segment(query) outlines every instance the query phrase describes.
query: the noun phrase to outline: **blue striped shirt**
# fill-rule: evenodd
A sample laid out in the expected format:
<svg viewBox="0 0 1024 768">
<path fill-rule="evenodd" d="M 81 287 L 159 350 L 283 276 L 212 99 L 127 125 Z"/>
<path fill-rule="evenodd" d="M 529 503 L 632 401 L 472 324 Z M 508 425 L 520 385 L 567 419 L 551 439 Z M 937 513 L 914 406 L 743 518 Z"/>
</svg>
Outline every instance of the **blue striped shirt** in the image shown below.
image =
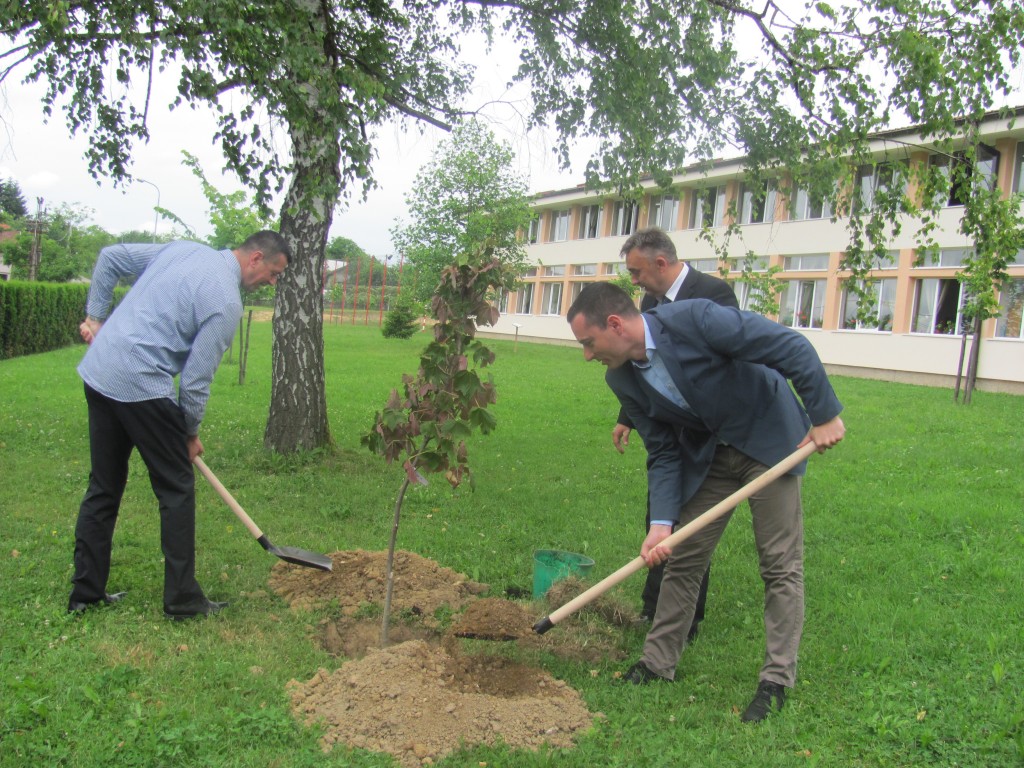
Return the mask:
<svg viewBox="0 0 1024 768">
<path fill-rule="evenodd" d="M 114 400 L 128 403 L 159 398 L 177 399 L 190 435 L 198 434 L 214 373 L 230 343 L 242 314 L 241 268 L 232 250 L 217 251 L 200 243 L 177 241 L 167 244 L 117 244 L 101 250 L 93 275 L 86 313 L 100 320 L 107 318 L 77 369 L 87 386 Z M 139 275 L 138 280 L 112 314 L 107 319 L 118 278 Z M 177 394 L 174 378 L 179 377 Z"/>
</svg>

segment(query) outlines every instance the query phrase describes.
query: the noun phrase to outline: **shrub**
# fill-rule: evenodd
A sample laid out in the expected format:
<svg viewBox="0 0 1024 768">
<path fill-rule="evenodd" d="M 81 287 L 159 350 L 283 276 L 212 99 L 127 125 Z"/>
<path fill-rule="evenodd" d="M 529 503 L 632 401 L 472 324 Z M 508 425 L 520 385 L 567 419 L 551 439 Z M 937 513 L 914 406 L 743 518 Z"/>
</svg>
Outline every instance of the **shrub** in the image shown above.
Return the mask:
<svg viewBox="0 0 1024 768">
<path fill-rule="evenodd" d="M 403 297 L 398 299 L 393 307 L 386 313 L 382 333 L 385 338 L 397 338 L 406 339 L 412 337 L 418 329 L 418 319 L 414 301 Z"/>
</svg>

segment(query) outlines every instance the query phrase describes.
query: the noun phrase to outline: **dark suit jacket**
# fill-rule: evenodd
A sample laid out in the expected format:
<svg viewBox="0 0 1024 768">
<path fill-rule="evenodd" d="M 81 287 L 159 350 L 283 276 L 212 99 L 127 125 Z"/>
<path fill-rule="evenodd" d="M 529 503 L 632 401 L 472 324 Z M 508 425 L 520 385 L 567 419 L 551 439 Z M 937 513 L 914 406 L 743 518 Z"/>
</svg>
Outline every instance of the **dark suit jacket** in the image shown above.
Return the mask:
<svg viewBox="0 0 1024 768">
<path fill-rule="evenodd" d="M 724 441 L 760 463 L 771 466 L 794 452 L 812 424 L 824 424 L 843 410 L 812 345 L 801 334 L 754 313 L 723 307 L 702 298 L 665 305 L 644 313 L 656 346 L 677 388 L 692 410 L 686 413 L 649 386 L 630 363 L 607 371 L 606 380 L 644 441 L 648 454 L 648 482 L 652 519 L 679 520 L 680 510 L 704 481 L 718 443 Z M 806 463 L 801 463 L 791 474 L 802 474 Z M 787 380 L 792 381 L 800 400 L 794 394 Z"/>
<path fill-rule="evenodd" d="M 698 298 L 709 299 L 721 305 L 739 308 L 734 291 L 726 281 L 718 277 L 700 272 L 690 267 L 673 301 L 678 301 Z M 645 312 L 658 306 L 658 299 L 646 292 L 641 301 L 640 307 L 641 311 Z M 620 409 L 617 423 L 633 429 L 633 425 L 624 409 Z"/>
</svg>

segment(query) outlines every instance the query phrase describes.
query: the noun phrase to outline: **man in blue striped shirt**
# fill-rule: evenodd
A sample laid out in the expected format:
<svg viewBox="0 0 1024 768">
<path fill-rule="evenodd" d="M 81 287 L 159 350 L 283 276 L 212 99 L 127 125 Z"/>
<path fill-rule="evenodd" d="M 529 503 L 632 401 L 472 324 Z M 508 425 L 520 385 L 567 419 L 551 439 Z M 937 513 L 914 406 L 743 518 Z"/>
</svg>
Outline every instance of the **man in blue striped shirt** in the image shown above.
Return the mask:
<svg viewBox="0 0 1024 768">
<path fill-rule="evenodd" d="M 69 611 L 77 614 L 94 605 L 116 603 L 125 593 L 107 594 L 113 533 L 128 474 L 129 455 L 136 447 L 147 468 L 161 514 L 161 542 L 165 564 L 163 608 L 168 618 L 181 619 L 218 612 L 226 604 L 209 601 L 195 577 L 195 491 L 192 459 L 204 452 L 198 435 L 214 373 L 231 342 L 243 310 L 241 292 L 274 283 L 290 262 L 290 248 L 277 232 L 260 231 L 234 250 L 218 251 L 196 242 L 178 241 L 167 244 L 119 244 L 102 249 L 95 268 L 89 294 L 86 320 L 79 326 L 82 337 L 90 346 L 78 369 L 84 383 L 89 415 L 91 466 L 89 485 L 79 510 Z M 133 276 L 138 279 L 113 313 L 109 312 L 118 279 Z"/>
</svg>

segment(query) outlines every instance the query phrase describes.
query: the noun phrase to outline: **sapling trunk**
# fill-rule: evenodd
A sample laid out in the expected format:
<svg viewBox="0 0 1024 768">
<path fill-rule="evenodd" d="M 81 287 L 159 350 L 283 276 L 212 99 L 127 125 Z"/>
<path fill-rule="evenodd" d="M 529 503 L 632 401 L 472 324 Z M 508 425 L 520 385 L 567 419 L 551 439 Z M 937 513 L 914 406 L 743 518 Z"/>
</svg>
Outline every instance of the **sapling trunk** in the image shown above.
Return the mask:
<svg viewBox="0 0 1024 768">
<path fill-rule="evenodd" d="M 394 558 L 397 536 L 400 520 L 402 504 L 410 482 L 408 476 L 403 481 L 397 496 L 394 511 L 385 568 L 386 580 L 386 588 L 382 621 L 380 646 L 387 647 L 389 640 L 389 634 L 391 607 L 394 579 Z"/>
</svg>

